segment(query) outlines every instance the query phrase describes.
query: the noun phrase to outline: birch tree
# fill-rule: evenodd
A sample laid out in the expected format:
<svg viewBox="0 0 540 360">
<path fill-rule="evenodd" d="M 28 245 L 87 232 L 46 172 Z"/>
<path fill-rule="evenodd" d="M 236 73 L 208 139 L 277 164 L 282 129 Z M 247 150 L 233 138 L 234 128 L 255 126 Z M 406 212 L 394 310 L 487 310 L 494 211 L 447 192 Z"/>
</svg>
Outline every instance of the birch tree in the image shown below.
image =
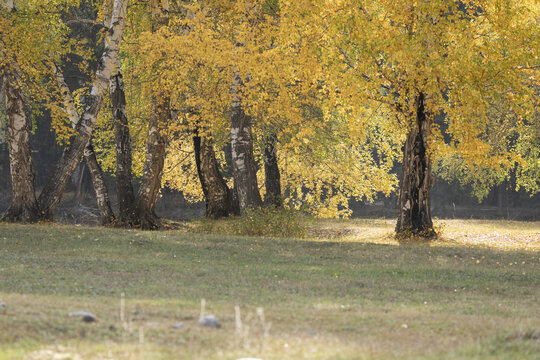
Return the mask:
<svg viewBox="0 0 540 360">
<path fill-rule="evenodd" d="M 155 229 L 160 226 L 159 219 L 155 213 L 155 207 L 161 187 L 161 179 L 165 158 L 167 138 L 166 133 L 171 117 L 170 98 L 169 99 L 168 89 L 158 89 L 158 82 L 154 82 L 152 93 L 152 108 L 149 120 L 146 156 L 141 183 L 136 200 L 136 209 L 141 228 L 146 229 Z M 153 0 L 150 2 L 151 12 L 152 33 L 159 32 L 161 28 L 167 27 L 169 20 L 169 4 L 168 0 Z"/>
<path fill-rule="evenodd" d="M 118 217 L 121 224 L 135 225 L 139 222 L 135 208 L 135 196 L 132 181 L 132 145 L 126 107 L 126 100 L 123 77 L 121 70 L 120 61 L 117 61 L 116 72 L 111 78 L 110 83 L 110 93 L 111 107 L 114 124 L 114 131 L 116 162 L 116 167 L 115 171 L 118 203 Z"/>
<path fill-rule="evenodd" d="M 104 178 L 103 171 L 97 159 L 91 140 L 89 140 L 84 150 L 83 154 L 87 165 L 90 171 L 93 187 L 94 188 L 102 225 L 110 225 L 114 223 L 116 219 L 110 203 L 109 195 Z M 80 121 L 80 117 L 75 106 L 70 90 L 65 81 L 64 77 L 60 68 L 55 65 L 55 71 L 57 83 L 64 98 L 64 108 L 68 117 L 72 127 L 75 128 Z"/>
<path fill-rule="evenodd" d="M 35 174 L 31 153 L 32 153 L 29 140 L 32 126 L 31 120 L 28 116 L 31 102 L 37 103 L 43 101 L 49 104 L 55 102 L 54 86 L 50 80 L 55 75 L 51 73 L 50 63 L 44 60 L 55 55 L 57 59 L 68 50 L 61 44 L 66 35 L 59 18 L 60 14 L 55 7 L 49 4 L 39 7 L 30 2 L 24 1 L 3 0 L 0 4 L 0 75 L 4 91 L 7 114 L 8 143 L 11 179 L 12 201 L 6 213 L 2 215 L 3 220 L 18 222 L 33 222 L 39 220 L 42 216 L 36 197 L 34 180 Z M 57 3 L 58 7 L 70 7 L 70 1 Z M 40 34 L 40 36 L 30 36 L 26 34 Z"/>
<path fill-rule="evenodd" d="M 501 101 L 512 104 L 511 110 L 519 120 L 516 127 L 533 116 L 538 87 L 536 73 L 538 53 L 538 8 L 533 1 L 468 1 L 464 2 L 440 1 L 387 1 L 369 2 L 358 0 L 311 2 L 293 3 L 290 14 L 297 20 L 303 34 L 314 34 L 313 50 L 324 69 L 324 82 L 343 105 L 351 107 L 350 121 L 362 124 L 370 108 L 385 107 L 394 121 L 393 126 L 405 135 L 403 150 L 403 173 L 399 199 L 399 216 L 396 228 L 397 234 L 435 237 L 430 212 L 430 191 L 433 181 L 431 170 L 433 159 L 437 154 L 453 151 L 460 153 L 470 164 L 482 162 L 495 168 L 510 158 L 507 153 L 491 147 L 480 135 L 489 121 L 487 114 L 492 104 Z M 443 135 L 452 140 L 445 144 Z M 444 121 L 436 123 L 436 116 Z"/>
<path fill-rule="evenodd" d="M 37 207 L 32 207 L 33 214 L 38 209 L 38 216 L 28 213 L 22 217 L 12 217 L 13 220 L 52 220 L 55 208 L 60 201 L 65 188 L 88 143 L 107 88 L 115 62 L 125 23 L 127 0 L 116 0 L 113 5 L 111 26 L 105 37 L 105 48 L 97 69 L 90 93 L 85 102 L 85 107 L 73 134 L 45 187 L 37 200 Z M 46 78 L 56 79 L 51 62 L 57 60 L 60 55 L 66 53 L 70 47 L 56 35 L 49 38 L 27 37 L 16 39 L 17 31 L 13 31 L 8 34 L 2 34 L 4 48 L 2 52 L 2 69 L 6 69 L 8 62 L 11 69 L 17 69 L 20 79 L 17 85 L 19 89 L 25 88 L 39 92 L 48 92 L 50 88 L 44 87 L 36 89 L 34 78 Z M 18 124 L 14 125 L 14 136 L 9 138 L 14 170 L 12 173 L 18 180 L 14 182 L 14 192 L 15 208 L 20 206 L 20 186 L 25 187 L 26 198 L 23 203 L 30 204 L 35 194 L 33 187 L 33 174 L 29 146 L 20 147 L 22 143 L 28 143 L 29 125 L 22 126 L 23 121 L 21 109 L 25 107 L 20 101 L 16 107 L 10 104 L 10 108 L 16 110 L 19 115 L 11 118 L 16 119 Z M 31 2 L 20 2 L 18 11 L 29 11 L 34 17 L 23 17 L 24 32 L 34 30 L 36 34 L 46 29 L 55 34 L 66 36 L 60 21 L 60 12 L 56 8 L 57 4 L 48 3 L 43 6 L 36 6 Z M 12 7 L 11 14 L 15 13 L 12 0 L 5 5 Z M 14 49 L 27 49 L 26 53 L 15 52 Z M 1 19 L 9 25 L 9 16 Z M 40 98 L 52 101 L 51 97 L 44 96 Z M 8 83 L 12 86 L 13 80 L 5 78 Z M 17 41 L 17 46 L 9 46 Z M 66 8 L 70 2 L 65 2 Z M 53 9 L 48 9 L 49 4 Z"/>
<path fill-rule="evenodd" d="M 53 220 L 54 211 L 61 199 L 63 192 L 72 173 L 79 161 L 89 140 L 106 92 L 118 54 L 119 47 L 126 19 L 127 0 L 114 0 L 111 27 L 107 33 L 105 40 L 105 48 L 100 60 L 91 89 L 90 94 L 85 101 L 85 107 L 79 122 L 76 127 L 76 134 L 68 146 L 64 150 L 38 200 L 44 219 Z"/>
</svg>

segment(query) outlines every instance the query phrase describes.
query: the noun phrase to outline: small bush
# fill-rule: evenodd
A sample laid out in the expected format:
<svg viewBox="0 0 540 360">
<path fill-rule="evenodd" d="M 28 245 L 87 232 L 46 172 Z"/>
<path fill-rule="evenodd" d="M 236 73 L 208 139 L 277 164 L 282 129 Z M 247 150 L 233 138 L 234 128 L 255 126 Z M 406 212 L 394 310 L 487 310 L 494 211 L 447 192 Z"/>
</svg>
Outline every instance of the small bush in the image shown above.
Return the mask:
<svg viewBox="0 0 540 360">
<path fill-rule="evenodd" d="M 196 226 L 196 230 L 205 233 L 221 233 L 233 235 L 252 236 L 280 237 L 295 238 L 302 238 L 306 236 L 307 227 L 306 222 L 302 215 L 295 211 L 279 208 L 261 208 L 252 210 L 241 216 L 218 220 L 211 220 L 207 219 L 203 220 Z"/>
<path fill-rule="evenodd" d="M 293 211 L 277 208 L 263 208 L 250 211 L 243 216 L 237 226 L 237 235 L 260 236 L 289 237 L 304 237 L 306 232 L 306 227 L 299 214 Z"/>
</svg>

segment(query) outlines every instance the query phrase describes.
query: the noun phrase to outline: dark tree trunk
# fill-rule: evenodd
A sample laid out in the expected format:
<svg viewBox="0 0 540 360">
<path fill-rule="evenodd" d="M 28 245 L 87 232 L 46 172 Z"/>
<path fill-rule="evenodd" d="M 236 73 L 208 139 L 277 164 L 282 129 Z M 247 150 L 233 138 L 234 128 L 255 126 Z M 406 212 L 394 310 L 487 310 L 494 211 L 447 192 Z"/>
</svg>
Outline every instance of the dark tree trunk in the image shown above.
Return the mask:
<svg viewBox="0 0 540 360">
<path fill-rule="evenodd" d="M 84 153 L 87 165 L 91 173 L 91 177 L 100 213 L 102 225 L 110 225 L 114 223 L 116 219 L 112 210 L 107 188 L 104 179 L 102 169 L 98 162 L 92 145 L 90 141 L 86 147 Z"/>
<path fill-rule="evenodd" d="M 138 220 L 142 229 L 149 230 L 158 229 L 161 224 L 159 217 L 155 213 L 155 207 L 161 186 L 161 180 L 166 151 L 166 145 L 167 141 L 166 132 L 171 115 L 170 106 L 170 100 L 168 96 L 164 94 L 162 90 L 154 90 L 152 97 L 152 101 L 153 107 L 149 122 L 146 156 L 141 184 L 136 199 L 136 208 Z M 167 0 L 153 0 L 150 2 L 151 10 L 152 32 L 156 32 L 161 28 L 168 25 L 169 19 L 169 5 Z"/>
<path fill-rule="evenodd" d="M 113 25 L 107 34 L 105 41 L 105 48 L 97 69 L 95 78 L 90 94 L 87 98 L 84 111 L 76 128 L 76 134 L 64 151 L 61 157 L 57 163 L 47 183 L 42 191 L 38 200 L 40 209 L 45 220 L 52 220 L 56 207 L 60 201 L 66 186 L 74 170 L 81 158 L 88 142 L 102 104 L 105 92 L 109 83 L 113 67 L 116 62 L 116 57 L 118 56 L 119 44 L 122 37 L 123 30 L 125 23 L 125 19 L 127 4 L 127 0 L 114 0 L 111 24 Z"/>
<path fill-rule="evenodd" d="M 116 177 L 117 195 L 119 207 L 119 223 L 126 224 L 132 226 L 139 222 L 138 221 L 135 210 L 135 197 L 132 182 L 132 155 L 131 140 L 126 110 L 126 103 L 123 79 L 118 63 L 118 72 L 111 78 L 110 85 L 110 92 L 112 111 L 114 122 L 116 149 Z"/>
<path fill-rule="evenodd" d="M 233 175 L 233 169 L 232 152 L 232 148 L 230 142 L 227 142 L 223 148 L 225 163 L 223 168 L 222 171 L 223 176 L 228 177 L 232 177 Z"/>
<path fill-rule="evenodd" d="M 166 151 L 166 143 L 167 139 L 165 133 L 170 117 L 169 98 L 159 100 L 155 97 L 153 113 L 150 118 L 146 153 L 146 157 L 141 184 L 138 193 L 136 201 L 136 207 L 139 223 L 142 229 L 150 230 L 159 228 L 160 224 L 159 218 L 155 213 L 155 207 L 161 186 L 161 180 Z"/>
<path fill-rule="evenodd" d="M 232 147 L 230 142 L 228 142 L 223 149 L 225 157 L 225 167 L 223 170 L 222 174 L 227 177 L 233 177 L 233 188 L 231 189 L 232 203 L 233 208 L 232 209 L 232 214 L 236 215 L 240 215 L 240 211 L 237 193 L 236 192 L 236 187 L 237 189 L 236 183 L 234 180 L 234 169 L 232 157 Z"/>
<path fill-rule="evenodd" d="M 271 205 L 277 207 L 281 207 L 283 203 L 281 193 L 280 174 L 278 165 L 277 148 L 277 137 L 275 133 L 272 133 L 267 136 L 265 143 L 264 165 L 265 167 L 265 184 L 266 190 L 265 201 L 266 205 Z"/>
<path fill-rule="evenodd" d="M 433 184 L 433 177 L 431 171 L 431 160 L 428 151 L 429 138 L 431 133 L 432 118 L 430 114 L 426 112 L 424 105 L 424 94 L 420 93 L 416 100 L 416 120 L 407 136 L 403 150 L 404 154 L 403 159 L 403 177 L 400 188 L 399 209 L 399 215 L 396 229 L 396 233 L 403 236 L 412 235 L 427 238 L 431 238 L 436 236 L 433 226 L 430 210 L 430 190 Z"/>
<path fill-rule="evenodd" d="M 12 190 L 13 197 L 9 208 L 2 216 L 2 220 L 14 222 L 36 222 L 40 217 L 40 213 L 35 194 L 35 173 L 32 160 L 29 140 L 30 126 L 25 112 L 23 95 L 20 87 L 17 83 L 15 77 L 10 73 L 8 69 L 4 69 L 4 73 L 2 77 L 2 81 L 5 94 L 6 109 L 8 120 L 8 142 Z"/>
<path fill-rule="evenodd" d="M 253 153 L 253 144 L 251 124 L 251 118 L 247 115 L 242 107 L 241 92 L 242 81 L 239 75 L 236 73 L 231 90 L 232 97 L 231 116 L 231 140 L 233 167 L 233 174 L 236 194 L 238 201 L 240 212 L 242 213 L 250 209 L 257 208 L 262 206 L 262 201 L 258 187 L 257 180 L 257 172 L 256 165 Z"/>
<path fill-rule="evenodd" d="M 198 173 L 205 199 L 206 211 L 206 217 L 214 219 L 229 216 L 233 211 L 232 195 L 223 178 L 220 171 L 213 147 L 212 142 L 206 138 L 195 135 L 193 138 L 194 143 L 195 157 Z"/>
</svg>

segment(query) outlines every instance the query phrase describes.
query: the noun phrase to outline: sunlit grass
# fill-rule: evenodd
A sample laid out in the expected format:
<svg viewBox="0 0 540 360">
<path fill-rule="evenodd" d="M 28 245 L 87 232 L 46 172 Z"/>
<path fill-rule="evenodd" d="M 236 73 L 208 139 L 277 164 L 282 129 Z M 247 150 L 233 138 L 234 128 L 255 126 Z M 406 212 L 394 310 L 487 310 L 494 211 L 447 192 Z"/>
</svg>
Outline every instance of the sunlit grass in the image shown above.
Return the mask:
<svg viewBox="0 0 540 360">
<path fill-rule="evenodd" d="M 280 239 L 199 234 L 184 231 L 146 232 L 112 229 L 47 225 L 29 226 L 0 224 L 0 301 L 7 304 L 6 313 L 0 313 L 0 359 L 78 359 L 234 359 L 251 356 L 267 359 L 375 359 L 383 358 L 478 359 L 509 358 L 535 359 L 540 350 L 540 316 L 538 301 L 540 297 L 540 223 L 456 220 L 442 221 L 443 237 L 428 245 L 399 246 L 392 237 L 393 219 L 324 221 L 306 219 L 309 232 L 304 239 Z M 221 330 L 197 326 L 201 297 L 207 300 L 207 312 L 218 316 L 222 324 Z M 86 324 L 67 316 L 69 311 L 86 310 L 98 315 L 97 323 Z M 120 320 L 120 295 L 126 293 L 125 322 Z M 234 305 L 240 305 L 242 329 L 236 327 Z M 183 321 L 184 329 L 173 329 L 171 325 Z"/>
<path fill-rule="evenodd" d="M 439 238 L 428 244 L 432 246 L 455 246 L 478 247 L 505 250 L 517 250 L 540 251 L 540 222 L 526 222 L 503 220 L 443 220 L 435 219 L 434 224 L 436 229 L 440 234 Z M 312 220 L 311 232 L 325 242 L 329 237 L 343 241 L 363 242 L 380 244 L 399 245 L 398 241 L 394 239 L 395 219 L 355 219 L 351 220 Z"/>
</svg>

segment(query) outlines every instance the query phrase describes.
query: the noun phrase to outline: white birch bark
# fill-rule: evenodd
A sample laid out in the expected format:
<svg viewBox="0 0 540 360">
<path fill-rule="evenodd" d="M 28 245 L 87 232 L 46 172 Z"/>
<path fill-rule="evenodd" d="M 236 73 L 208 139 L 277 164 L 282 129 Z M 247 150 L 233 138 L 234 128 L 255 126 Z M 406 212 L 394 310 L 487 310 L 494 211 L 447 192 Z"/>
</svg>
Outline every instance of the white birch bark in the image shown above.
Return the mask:
<svg viewBox="0 0 540 360">
<path fill-rule="evenodd" d="M 115 217 L 111 206 L 108 192 L 101 167 L 98 162 L 92 145 L 90 140 L 89 140 L 84 150 L 84 155 L 87 165 L 90 170 L 91 177 L 101 218 L 102 225 L 109 225 L 115 222 Z M 71 93 L 66 83 L 63 75 L 60 69 L 55 66 L 56 79 L 63 96 L 64 108 L 69 118 L 72 127 L 75 128 L 80 121 L 80 117 L 75 107 Z"/>
<path fill-rule="evenodd" d="M 231 141 L 233 168 L 233 174 L 236 194 L 240 211 L 241 212 L 262 206 L 262 201 L 258 187 L 256 174 L 257 172 L 253 151 L 253 144 L 251 124 L 251 118 L 247 115 L 242 107 L 241 92 L 242 81 L 239 75 L 235 73 L 231 88 Z"/>
<path fill-rule="evenodd" d="M 111 19 L 111 27 L 105 38 L 105 48 L 99 63 L 92 86 L 90 94 L 85 104 L 85 108 L 79 122 L 76 127 L 76 135 L 72 140 L 69 146 L 65 149 L 52 174 L 39 197 L 39 204 L 45 219 L 52 220 L 55 209 L 61 199 L 62 195 L 71 175 L 78 163 L 90 138 L 91 133 L 102 105 L 104 96 L 107 90 L 112 72 L 118 55 L 119 47 L 123 32 L 128 0 L 115 0 Z"/>
<path fill-rule="evenodd" d="M 39 219 L 39 209 L 35 194 L 35 173 L 32 160 L 29 140 L 30 136 L 30 124 L 25 112 L 25 102 L 21 86 L 17 79 L 17 68 L 16 64 L 11 64 L 0 68 L 0 72 L 7 115 L 8 134 L 7 138 L 8 144 L 12 193 L 12 201 L 6 213 L 1 216 L 1 220 L 12 221 L 33 222 Z M 3 0 L 0 4 L 9 11 L 14 11 L 14 0 Z"/>
<path fill-rule="evenodd" d="M 33 222 L 39 219 L 39 209 L 35 194 L 35 173 L 32 160 L 29 139 L 30 129 L 30 125 L 26 115 L 24 99 L 20 86 L 10 69 L 4 68 L 2 72 L 2 85 L 4 90 L 6 110 L 8 119 L 8 144 L 12 193 L 12 201 L 6 213 L 2 215 L 2 220 L 17 222 Z"/>
</svg>

